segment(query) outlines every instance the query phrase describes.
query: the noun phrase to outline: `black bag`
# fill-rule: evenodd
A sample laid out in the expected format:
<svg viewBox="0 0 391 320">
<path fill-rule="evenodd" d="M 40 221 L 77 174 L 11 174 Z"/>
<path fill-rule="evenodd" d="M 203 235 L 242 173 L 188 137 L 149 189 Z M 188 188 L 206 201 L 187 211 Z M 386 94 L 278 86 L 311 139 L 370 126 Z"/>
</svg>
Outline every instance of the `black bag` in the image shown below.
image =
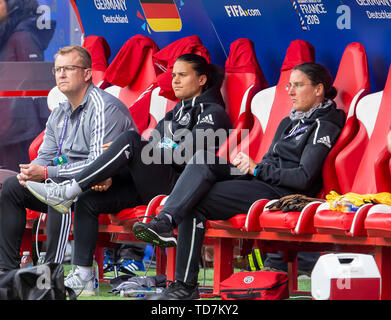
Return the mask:
<svg viewBox="0 0 391 320">
<path fill-rule="evenodd" d="M 53 263 L 47 263 L 38 266 L 13 270 L 0 274 L 0 300 L 65 300 L 67 291 L 71 300 L 76 300 L 76 294 L 72 289 L 64 286 L 64 271 L 61 264 Z"/>
</svg>

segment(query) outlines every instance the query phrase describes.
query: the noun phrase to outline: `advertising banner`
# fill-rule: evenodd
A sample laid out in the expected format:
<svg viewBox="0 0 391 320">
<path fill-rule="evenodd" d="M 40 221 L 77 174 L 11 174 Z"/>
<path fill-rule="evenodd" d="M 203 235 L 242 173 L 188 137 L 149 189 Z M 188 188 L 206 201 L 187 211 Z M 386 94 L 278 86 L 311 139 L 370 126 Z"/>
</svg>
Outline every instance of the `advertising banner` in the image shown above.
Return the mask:
<svg viewBox="0 0 391 320">
<path fill-rule="evenodd" d="M 342 54 L 348 44 L 352 42 L 361 42 L 367 51 L 373 90 L 382 90 L 391 61 L 391 0 L 342 0 L 338 1 L 320 0 L 276 0 L 270 1 L 248 0 L 221 0 L 217 1 L 201 0 L 71 0 L 76 2 L 86 37 L 93 34 L 105 37 L 111 46 L 113 58 L 125 41 L 135 34 L 141 34 L 151 37 L 161 48 L 178 39 L 193 34 L 198 35 L 209 50 L 214 63 L 224 66 L 232 42 L 239 38 L 250 38 L 254 43 L 258 59 L 268 81 L 271 85 L 277 82 L 281 65 L 290 42 L 296 39 L 302 39 L 314 44 L 317 61 L 327 66 L 334 77 Z"/>
</svg>

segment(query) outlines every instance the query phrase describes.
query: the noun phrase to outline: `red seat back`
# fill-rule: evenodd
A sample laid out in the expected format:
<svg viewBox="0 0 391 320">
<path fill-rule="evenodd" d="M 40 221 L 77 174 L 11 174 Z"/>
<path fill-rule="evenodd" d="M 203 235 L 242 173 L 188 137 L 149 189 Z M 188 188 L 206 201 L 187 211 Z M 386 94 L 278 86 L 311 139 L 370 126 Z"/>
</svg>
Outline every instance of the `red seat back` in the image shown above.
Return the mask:
<svg viewBox="0 0 391 320">
<path fill-rule="evenodd" d="M 250 104 L 253 95 L 259 91 L 268 87 L 268 85 L 256 56 L 253 43 L 250 39 L 244 38 L 240 38 L 233 42 L 230 47 L 230 52 L 225 64 L 225 80 L 222 87 L 222 93 L 226 106 L 226 110 L 230 118 L 233 127 L 236 127 L 240 121 L 242 128 L 250 128 L 251 115 Z"/>
<path fill-rule="evenodd" d="M 252 128 L 248 136 L 244 138 L 238 147 L 230 153 L 230 160 L 232 161 L 239 151 L 245 152 L 253 159 L 257 162 L 260 162 L 263 156 L 268 150 L 277 128 L 281 120 L 288 115 L 292 107 L 290 98 L 285 88 L 289 81 L 291 71 L 293 67 L 302 63 L 315 61 L 315 51 L 313 46 L 308 42 L 301 40 L 293 40 L 287 50 L 284 62 L 281 69 L 281 73 L 277 85 L 273 87 L 265 89 L 255 95 L 251 103 L 251 111 L 253 115 L 254 123 Z"/>
<path fill-rule="evenodd" d="M 329 193 L 332 189 L 338 192 L 342 192 L 341 188 L 338 182 L 338 178 L 335 167 L 335 160 L 338 154 L 354 137 L 358 130 L 358 122 L 355 115 L 355 111 L 357 104 L 361 98 L 370 92 L 370 82 L 368 65 L 366 51 L 362 44 L 356 42 L 348 45 L 343 54 L 339 66 L 337 74 L 334 81 L 334 85 L 338 91 L 335 101 L 338 108 L 344 110 L 346 117 L 346 123 L 337 141 L 325 161 L 323 168 L 323 190 L 325 194 Z"/>
<path fill-rule="evenodd" d="M 343 193 L 352 192 L 364 194 L 369 193 L 376 193 L 384 190 L 383 186 L 376 183 L 376 171 L 381 168 L 377 168 L 378 157 L 382 154 L 387 141 L 386 137 L 389 131 L 389 127 L 391 115 L 391 68 L 383 91 L 370 94 L 362 98 L 359 102 L 356 109 L 356 114 L 359 124 L 359 129 L 353 140 L 340 152 L 336 158 L 336 170 Z M 388 168 L 388 166 L 383 166 L 383 168 Z"/>
<path fill-rule="evenodd" d="M 92 81 L 94 85 L 99 86 L 103 81 L 105 72 L 108 66 L 108 63 L 111 53 L 110 47 L 105 38 L 100 36 L 90 35 L 85 38 L 83 42 L 83 47 L 88 50 L 91 56 L 92 62 Z"/>
<path fill-rule="evenodd" d="M 130 108 L 138 98 L 156 79 L 156 73 L 152 58 L 153 54 L 157 52 L 158 48 L 154 41 L 150 38 L 142 35 L 136 35 L 127 40 L 105 72 L 105 80 L 114 85 L 105 90 L 119 98 L 128 107 L 140 133 L 145 128 L 148 122 L 148 107 Z"/>
<path fill-rule="evenodd" d="M 260 67 L 255 52 L 253 42 L 246 38 L 240 38 L 231 44 L 229 56 L 225 64 L 225 79 L 221 89 L 226 109 L 234 129 L 230 136 L 219 149 L 219 155 L 225 158 L 229 151 L 239 143 L 244 136 L 242 134 L 242 129 L 250 129 L 252 125 L 251 104 L 252 99 L 256 93 L 263 89 L 267 88 L 268 84 Z"/>
<path fill-rule="evenodd" d="M 50 91 L 47 98 L 47 104 L 50 111 L 51 111 L 59 105 L 59 103 L 63 102 L 67 99 L 65 95 L 59 90 L 57 86 L 54 86 Z M 32 142 L 29 147 L 29 155 L 30 161 L 34 160 L 37 157 L 39 148 L 43 141 L 44 133 L 44 129 Z"/>
</svg>

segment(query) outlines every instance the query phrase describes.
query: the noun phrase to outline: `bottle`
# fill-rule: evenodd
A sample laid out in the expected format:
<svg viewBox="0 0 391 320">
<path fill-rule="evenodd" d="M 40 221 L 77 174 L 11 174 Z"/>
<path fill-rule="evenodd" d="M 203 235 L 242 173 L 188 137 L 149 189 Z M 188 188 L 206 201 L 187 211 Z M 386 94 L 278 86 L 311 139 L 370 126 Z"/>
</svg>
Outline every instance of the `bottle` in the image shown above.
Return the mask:
<svg viewBox="0 0 391 320">
<path fill-rule="evenodd" d="M 37 265 L 41 265 L 44 264 L 46 255 L 46 252 L 41 252 L 38 259 L 37 264 Z"/>
<path fill-rule="evenodd" d="M 340 200 L 333 202 L 333 206 L 334 210 L 337 210 L 341 212 L 356 212 L 358 209 L 358 207 L 354 205 L 351 201 L 343 199 L 341 200 Z"/>
<path fill-rule="evenodd" d="M 24 251 L 21 259 L 20 268 L 32 267 L 33 265 L 33 261 L 29 251 Z"/>
<path fill-rule="evenodd" d="M 94 258 L 93 262 L 93 266 L 94 280 L 94 294 L 95 296 L 99 296 L 100 295 L 99 286 L 99 268 L 98 264 Z"/>
</svg>

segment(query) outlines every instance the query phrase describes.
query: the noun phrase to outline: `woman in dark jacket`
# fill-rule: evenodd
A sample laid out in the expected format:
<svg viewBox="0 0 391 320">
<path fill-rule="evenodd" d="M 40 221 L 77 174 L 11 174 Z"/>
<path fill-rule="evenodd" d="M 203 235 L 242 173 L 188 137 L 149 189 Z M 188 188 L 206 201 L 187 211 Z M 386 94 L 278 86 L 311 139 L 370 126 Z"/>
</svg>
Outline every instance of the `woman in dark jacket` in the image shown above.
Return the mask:
<svg viewBox="0 0 391 320">
<path fill-rule="evenodd" d="M 231 164 L 221 164 L 217 157 L 212 164 L 204 161 L 207 157 L 204 151 L 196 153 L 178 180 L 159 215 L 148 223 L 135 223 L 133 231 L 138 239 L 163 247 L 178 245 L 177 252 L 175 282 L 161 293 L 150 297 L 152 299 L 195 299 L 199 297 L 197 283 L 200 255 L 204 237 L 206 220 L 226 220 L 239 213 L 246 212 L 255 201 L 262 198 L 276 199 L 289 194 L 300 193 L 313 197 L 320 191 L 322 179 L 322 167 L 327 155 L 337 139 L 345 123 L 344 111 L 337 109 L 332 99 L 336 96 L 336 90 L 332 85 L 331 74 L 322 66 L 315 63 L 306 63 L 293 68 L 287 88 L 293 105 L 290 115 L 282 120 L 276 132 L 271 145 L 261 162 L 257 164 L 246 155 L 240 152 Z M 235 179 L 231 174 L 233 169 L 239 169 L 244 175 Z M 173 229 L 178 225 L 178 242 L 174 236 Z"/>
</svg>

